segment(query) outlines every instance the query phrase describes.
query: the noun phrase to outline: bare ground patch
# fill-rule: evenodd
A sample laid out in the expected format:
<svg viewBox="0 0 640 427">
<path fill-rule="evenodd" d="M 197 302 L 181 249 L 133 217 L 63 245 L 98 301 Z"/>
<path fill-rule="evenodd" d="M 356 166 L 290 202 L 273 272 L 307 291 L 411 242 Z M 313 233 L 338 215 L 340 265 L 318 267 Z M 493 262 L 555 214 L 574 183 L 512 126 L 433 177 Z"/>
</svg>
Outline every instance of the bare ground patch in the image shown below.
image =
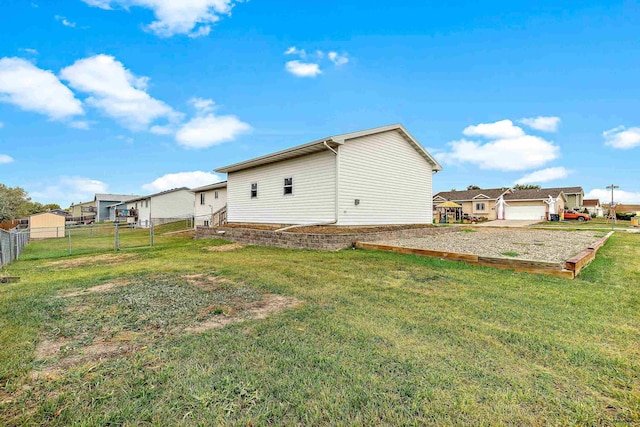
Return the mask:
<svg viewBox="0 0 640 427">
<path fill-rule="evenodd" d="M 79 290 L 69 291 L 61 294 L 62 297 L 68 298 L 80 296 L 89 294 L 102 293 L 108 292 L 117 288 L 131 284 L 131 281 L 123 280 L 117 280 L 101 285 L 99 285 L 85 289 Z M 82 305 L 78 305 L 74 306 L 70 306 L 70 308 L 75 308 L 81 311 L 85 311 L 87 307 L 86 306 L 82 307 Z"/>
<path fill-rule="evenodd" d="M 219 290 L 222 285 L 234 283 L 232 281 L 226 278 L 218 276 L 201 274 L 194 274 L 192 275 L 186 275 L 182 276 L 188 283 L 204 291 L 214 291 Z"/>
<path fill-rule="evenodd" d="M 232 243 L 234 244 L 229 244 L 217 246 L 204 247 L 203 249 L 208 251 L 215 252 L 224 252 L 236 250 L 244 248 L 243 247 L 243 245 L 236 243 Z"/>
<path fill-rule="evenodd" d="M 87 266 L 106 266 L 117 265 L 125 261 L 129 261 L 138 256 L 135 254 L 128 253 L 124 254 L 104 254 L 92 256 L 87 256 L 78 258 L 55 261 L 49 263 L 46 265 L 57 270 L 64 270 Z"/>
<path fill-rule="evenodd" d="M 222 310 L 222 315 L 206 321 L 201 322 L 193 326 L 186 328 L 185 331 L 198 333 L 213 329 L 220 328 L 232 323 L 236 323 L 248 320 L 263 319 L 270 315 L 298 305 L 301 302 L 295 298 L 272 294 L 265 294 L 263 299 L 246 305 L 238 309 L 239 313 L 234 312 L 224 315 L 224 309 L 215 307 L 209 307 L 214 314 L 216 310 Z"/>
</svg>

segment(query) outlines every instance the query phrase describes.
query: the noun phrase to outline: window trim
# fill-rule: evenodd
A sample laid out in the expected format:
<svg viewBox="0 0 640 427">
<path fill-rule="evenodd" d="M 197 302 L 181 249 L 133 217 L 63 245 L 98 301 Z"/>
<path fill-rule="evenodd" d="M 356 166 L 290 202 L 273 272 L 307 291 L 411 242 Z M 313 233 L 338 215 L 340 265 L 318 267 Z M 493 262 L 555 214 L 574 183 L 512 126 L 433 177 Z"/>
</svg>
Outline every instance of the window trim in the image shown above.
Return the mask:
<svg viewBox="0 0 640 427">
<path fill-rule="evenodd" d="M 219 193 L 216 189 L 216 191 L 214 191 L 214 199 L 218 199 L 219 195 Z"/>
<path fill-rule="evenodd" d="M 257 199 L 258 197 L 258 183 L 256 182 L 250 184 L 250 198 L 253 199 Z M 255 196 L 254 194 L 255 191 Z M 254 188 L 255 186 L 255 190 Z"/>
<path fill-rule="evenodd" d="M 474 213 L 487 213 L 487 203 L 485 202 L 474 201 Z M 482 205 L 482 208 L 479 208 L 478 205 Z"/>
<path fill-rule="evenodd" d="M 292 175 L 291 177 L 288 177 L 284 178 L 283 187 L 283 196 L 292 196 L 294 195 L 293 188 L 294 183 Z M 290 184 L 287 184 L 287 180 L 290 180 Z M 289 190 L 289 192 L 286 191 Z"/>
<path fill-rule="evenodd" d="M 200 205 L 203 206 L 205 205 L 205 193 L 200 193 Z"/>
</svg>

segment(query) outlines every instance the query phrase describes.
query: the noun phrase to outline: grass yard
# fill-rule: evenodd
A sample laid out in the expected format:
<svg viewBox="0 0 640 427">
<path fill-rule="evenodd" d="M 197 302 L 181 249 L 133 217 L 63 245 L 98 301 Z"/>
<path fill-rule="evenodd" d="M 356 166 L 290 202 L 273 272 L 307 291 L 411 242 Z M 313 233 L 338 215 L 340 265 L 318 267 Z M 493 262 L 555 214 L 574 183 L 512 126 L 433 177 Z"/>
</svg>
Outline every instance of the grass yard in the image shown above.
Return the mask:
<svg viewBox="0 0 640 427">
<path fill-rule="evenodd" d="M 21 260 L 8 268 L 9 275 L 22 277 L 19 283 L 0 285 L 0 424 L 17 425 L 465 425 L 640 425 L 640 236 L 619 232 L 601 249 L 596 260 L 574 281 L 492 269 L 428 258 L 355 250 L 332 252 L 308 251 L 228 245 L 219 239 L 194 241 L 184 235 L 164 236 L 154 247 L 115 253 L 104 248 L 73 256 L 48 248 L 46 242 L 30 245 Z"/>
<path fill-rule="evenodd" d="M 594 218 L 588 221 L 569 220 L 561 221 L 547 221 L 537 224 L 532 227 L 542 227 L 546 228 L 553 227 L 581 229 L 606 230 L 611 230 L 611 222 L 607 222 L 607 218 Z M 617 220 L 613 226 L 617 229 L 635 229 L 631 225 L 631 221 Z"/>
</svg>

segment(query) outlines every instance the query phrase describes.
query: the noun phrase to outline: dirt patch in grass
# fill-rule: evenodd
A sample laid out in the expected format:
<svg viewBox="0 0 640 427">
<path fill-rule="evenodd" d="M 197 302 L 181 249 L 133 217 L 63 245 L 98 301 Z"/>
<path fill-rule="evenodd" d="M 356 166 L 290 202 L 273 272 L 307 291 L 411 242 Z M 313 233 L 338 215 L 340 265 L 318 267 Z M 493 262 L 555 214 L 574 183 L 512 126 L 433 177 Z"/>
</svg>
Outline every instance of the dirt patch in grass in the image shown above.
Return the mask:
<svg viewBox="0 0 640 427">
<path fill-rule="evenodd" d="M 132 281 L 121 280 L 115 281 L 81 290 L 76 290 L 68 292 L 61 294 L 61 296 L 67 298 L 76 297 L 89 294 L 101 293 L 105 293 L 115 289 L 119 287 L 130 285 Z M 88 306 L 78 305 L 76 306 L 70 306 L 70 308 L 76 309 L 79 311 L 85 311 Z"/>
<path fill-rule="evenodd" d="M 52 381 L 64 376 L 68 370 L 78 367 L 99 365 L 103 362 L 127 356 L 165 338 L 180 336 L 187 332 L 200 332 L 251 319 L 263 319 L 268 315 L 299 304 L 298 300 L 280 295 L 263 295 L 254 289 L 219 276 L 212 272 L 197 274 L 181 275 L 171 274 L 120 279 L 81 290 L 74 289 L 51 299 L 46 322 L 42 325 L 49 332 L 43 336 L 35 349 L 35 363 L 29 378 L 33 381 Z"/>
<path fill-rule="evenodd" d="M 229 244 L 216 246 L 204 247 L 203 249 L 208 251 L 215 252 L 224 252 L 237 250 L 243 248 L 243 245 L 236 243 L 232 243 L 234 244 Z"/>
<path fill-rule="evenodd" d="M 267 294 L 260 300 L 246 305 L 228 314 L 225 313 L 224 308 L 220 307 L 207 307 L 210 313 L 219 314 L 215 318 L 202 322 L 190 327 L 186 328 L 185 331 L 198 333 L 213 329 L 224 327 L 229 324 L 241 322 L 248 320 L 263 319 L 270 315 L 298 305 L 300 301 L 294 298 L 280 295 Z"/>
<path fill-rule="evenodd" d="M 134 258 L 138 258 L 136 254 L 126 253 L 128 254 L 105 254 L 85 257 L 55 261 L 49 263 L 46 265 L 57 270 L 64 270 L 87 266 L 110 266 L 119 264 L 126 261 L 130 261 Z"/>
<path fill-rule="evenodd" d="M 221 286 L 232 283 L 232 281 L 223 277 L 201 274 L 196 274 L 192 275 L 188 275 L 182 276 L 188 283 L 204 291 L 214 291 L 219 290 Z"/>
</svg>

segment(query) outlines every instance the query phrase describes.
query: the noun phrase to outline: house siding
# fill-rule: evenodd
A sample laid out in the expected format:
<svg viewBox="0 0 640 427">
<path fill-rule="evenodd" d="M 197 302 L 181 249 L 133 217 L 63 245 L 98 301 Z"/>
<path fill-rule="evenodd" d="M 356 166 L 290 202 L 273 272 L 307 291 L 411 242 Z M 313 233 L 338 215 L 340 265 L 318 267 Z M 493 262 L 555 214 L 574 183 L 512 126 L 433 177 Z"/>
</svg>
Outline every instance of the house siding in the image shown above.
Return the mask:
<svg viewBox="0 0 640 427">
<path fill-rule="evenodd" d="M 335 220 L 335 183 L 336 161 L 335 154 L 327 150 L 321 152 L 245 170 L 229 173 L 227 181 L 227 216 L 229 222 L 296 224 L 322 222 L 330 222 Z M 283 195 L 284 178 L 293 177 L 293 195 Z M 258 198 L 251 199 L 251 183 L 258 183 Z"/>
<path fill-rule="evenodd" d="M 151 198 L 150 207 L 150 214 L 153 221 L 176 218 L 184 218 L 193 215 L 194 209 L 194 196 L 192 192 L 186 190 L 182 190 L 166 194 L 159 195 Z"/>
<path fill-rule="evenodd" d="M 339 197 L 339 225 L 367 225 L 431 223 L 433 218 L 432 183 L 432 167 L 398 131 L 395 130 L 348 140 L 339 148 L 339 183 L 338 187 Z M 355 199 L 359 199 L 359 205 L 355 205 Z"/>
<path fill-rule="evenodd" d="M 195 217 L 195 226 L 203 226 L 205 221 L 211 221 L 211 213 L 217 211 L 226 205 L 227 201 L 227 188 L 220 188 L 218 189 L 200 192 L 195 192 L 195 207 L 194 211 Z M 205 204 L 201 206 L 200 202 L 201 194 L 205 194 Z M 218 191 L 218 199 L 215 198 L 215 192 Z"/>
</svg>

